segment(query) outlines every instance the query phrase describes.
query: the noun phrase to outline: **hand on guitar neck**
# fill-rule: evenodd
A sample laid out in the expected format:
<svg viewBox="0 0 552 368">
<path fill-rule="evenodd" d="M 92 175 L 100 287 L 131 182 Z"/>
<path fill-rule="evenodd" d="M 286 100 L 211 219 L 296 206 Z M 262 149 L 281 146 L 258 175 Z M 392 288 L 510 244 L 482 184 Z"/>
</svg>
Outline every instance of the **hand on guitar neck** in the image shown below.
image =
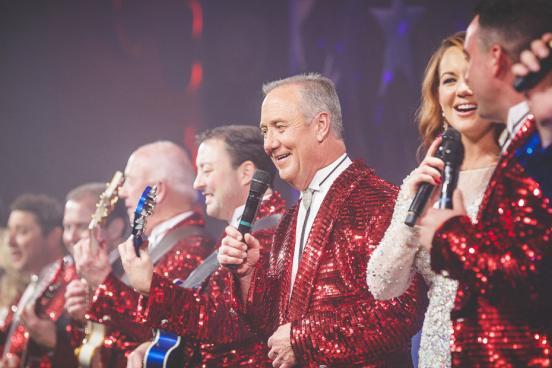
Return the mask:
<svg viewBox="0 0 552 368">
<path fill-rule="evenodd" d="M 56 335 L 56 328 L 55 324 L 52 320 L 45 318 L 38 317 L 35 311 L 35 303 L 29 303 L 24 309 L 20 317 L 22 323 L 28 331 L 30 338 L 40 345 L 50 349 L 55 348 L 57 340 Z"/>
<path fill-rule="evenodd" d="M 125 242 L 120 244 L 118 247 L 122 263 L 130 284 L 139 292 L 144 295 L 148 295 L 150 290 L 153 274 L 153 262 L 147 251 L 148 247 L 148 242 L 145 237 L 148 218 L 153 214 L 156 205 L 157 191 L 157 186 L 147 186 L 144 190 L 139 200 L 135 210 L 132 231 L 132 236 Z"/>
<path fill-rule="evenodd" d="M 81 277 L 85 279 L 91 290 L 95 291 L 100 284 L 107 278 L 112 269 L 108 253 L 105 242 L 100 242 L 94 237 L 81 239 L 74 247 L 74 254 L 73 254 L 77 271 Z"/>
<path fill-rule="evenodd" d="M 111 266 L 107 252 L 105 248 L 105 243 L 98 241 L 95 231 L 91 231 L 91 236 L 80 240 L 73 248 L 73 256 L 77 270 L 82 279 L 72 281 L 67 287 L 65 295 L 65 308 L 70 316 L 74 319 L 78 320 L 85 321 L 85 314 L 90 305 L 91 298 L 96 289 L 105 279 L 111 271 Z"/>
<path fill-rule="evenodd" d="M 147 242 L 141 245 L 139 256 L 136 255 L 136 250 L 134 242 L 131 236 L 126 242 L 122 243 L 118 247 L 124 269 L 129 281 L 130 285 L 143 295 L 148 295 L 150 290 L 153 274 L 153 268 L 154 268 L 152 260 L 148 253 L 145 249 L 147 249 Z"/>
</svg>

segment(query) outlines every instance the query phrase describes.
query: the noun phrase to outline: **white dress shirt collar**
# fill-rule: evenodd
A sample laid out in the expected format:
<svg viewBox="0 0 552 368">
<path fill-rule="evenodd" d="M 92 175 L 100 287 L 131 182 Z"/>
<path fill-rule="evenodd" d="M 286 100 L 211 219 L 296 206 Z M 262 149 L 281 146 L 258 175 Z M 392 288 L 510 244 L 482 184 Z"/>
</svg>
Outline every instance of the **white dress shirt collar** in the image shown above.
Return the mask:
<svg viewBox="0 0 552 368">
<path fill-rule="evenodd" d="M 192 215 L 194 211 L 186 211 L 171 218 L 159 224 L 153 228 L 149 237 L 149 251 L 151 251 L 159 242 L 168 231 L 181 222 Z"/>
<path fill-rule="evenodd" d="M 506 125 L 506 128 L 511 137 L 515 136 L 518 129 L 522 126 L 522 122 L 526 119 L 524 118 L 530 113 L 529 107 L 526 101 L 523 101 L 518 104 L 514 106 L 509 109 L 508 114 Z"/>
</svg>

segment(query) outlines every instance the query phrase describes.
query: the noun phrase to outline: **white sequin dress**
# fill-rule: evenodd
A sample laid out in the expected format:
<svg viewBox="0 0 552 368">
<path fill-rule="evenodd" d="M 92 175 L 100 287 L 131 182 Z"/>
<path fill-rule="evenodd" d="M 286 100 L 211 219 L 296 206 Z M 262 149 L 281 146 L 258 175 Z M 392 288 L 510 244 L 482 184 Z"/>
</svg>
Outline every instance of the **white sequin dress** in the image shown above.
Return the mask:
<svg viewBox="0 0 552 368">
<path fill-rule="evenodd" d="M 428 293 L 429 303 L 425 316 L 422 332 L 419 354 L 419 367 L 424 368 L 451 367 L 450 346 L 452 327 L 450 316 L 457 289 L 457 282 L 435 273 L 431 270 L 429 253 L 418 248 L 416 229 L 403 224 L 414 194 L 408 193 L 405 183 L 407 179 L 403 183 L 396 203 L 392 221 L 381 242 L 373 253 L 368 264 L 367 273 L 367 282 L 370 290 L 376 299 L 388 299 L 399 296 L 406 291 L 413 276 L 416 272 L 422 275 L 429 289 Z M 458 186 L 462 191 L 468 216 L 474 221 L 485 190 L 496 166 L 486 168 L 461 171 L 459 177 Z"/>
</svg>

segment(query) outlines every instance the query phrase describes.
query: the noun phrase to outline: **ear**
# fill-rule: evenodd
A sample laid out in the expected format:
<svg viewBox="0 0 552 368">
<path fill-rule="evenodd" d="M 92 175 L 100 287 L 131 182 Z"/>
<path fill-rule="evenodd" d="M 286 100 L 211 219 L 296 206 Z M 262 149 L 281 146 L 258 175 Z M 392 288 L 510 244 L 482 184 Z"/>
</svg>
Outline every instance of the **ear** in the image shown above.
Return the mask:
<svg viewBox="0 0 552 368">
<path fill-rule="evenodd" d="M 105 229 L 107 236 L 109 242 L 111 242 L 118 239 L 123 239 L 124 234 L 123 233 L 125 229 L 125 224 L 123 219 L 119 217 L 117 217 L 112 220 L 112 221 L 108 223 Z"/>
<path fill-rule="evenodd" d="M 328 136 L 331 130 L 331 115 L 327 112 L 322 112 L 317 115 L 313 121 L 316 131 L 316 138 L 319 143 L 322 143 Z"/>
<path fill-rule="evenodd" d="M 492 75 L 496 77 L 500 77 L 509 74 L 511 69 L 512 65 L 510 58 L 506 52 L 503 47 L 497 44 L 493 44 L 490 49 L 491 57 L 491 69 Z"/>
<path fill-rule="evenodd" d="M 157 187 L 156 199 L 156 202 L 157 204 L 162 203 L 165 198 L 167 197 L 168 193 L 167 194 L 168 189 L 167 185 L 162 181 L 159 181 L 153 184 Z"/>
<path fill-rule="evenodd" d="M 253 162 L 249 160 L 246 160 L 248 161 L 244 161 L 238 168 L 237 171 L 241 186 L 248 186 L 251 182 L 256 168 Z"/>
</svg>

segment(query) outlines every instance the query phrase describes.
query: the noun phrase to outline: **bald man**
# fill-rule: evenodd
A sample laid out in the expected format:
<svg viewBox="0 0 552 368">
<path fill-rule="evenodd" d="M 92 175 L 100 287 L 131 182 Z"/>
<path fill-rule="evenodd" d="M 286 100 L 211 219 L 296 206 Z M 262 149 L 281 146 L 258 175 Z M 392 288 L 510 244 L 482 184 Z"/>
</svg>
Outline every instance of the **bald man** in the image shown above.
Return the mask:
<svg viewBox="0 0 552 368">
<path fill-rule="evenodd" d="M 157 197 L 155 210 L 148 220 L 145 232 L 149 240 L 149 251 L 154 257 L 155 272 L 169 278 L 186 277 L 211 251 L 214 242 L 206 235 L 204 218 L 193 210 L 197 195 L 193 189 L 194 171 L 189 155 L 179 146 L 169 141 L 159 141 L 142 146 L 132 153 L 125 168 L 125 182 L 120 191 L 120 198 L 124 200 L 129 216 L 133 218 L 133 212 L 144 189 L 148 185 L 157 187 Z M 88 285 L 83 283 L 80 295 L 86 301 L 88 287 L 96 293 L 87 312 L 87 318 L 111 327 L 114 332 L 114 336 L 108 336 L 105 340 L 101 359 L 105 366 L 114 367 L 124 367 L 126 363 L 125 352 L 136 347 L 136 343 L 151 338 L 151 330 L 135 324 L 130 316 L 117 313 L 122 304 L 138 305 L 139 294 L 116 277 L 108 259 L 108 255 L 105 249 L 91 249 L 85 239 L 74 245 L 74 255 L 77 268 Z"/>
</svg>

